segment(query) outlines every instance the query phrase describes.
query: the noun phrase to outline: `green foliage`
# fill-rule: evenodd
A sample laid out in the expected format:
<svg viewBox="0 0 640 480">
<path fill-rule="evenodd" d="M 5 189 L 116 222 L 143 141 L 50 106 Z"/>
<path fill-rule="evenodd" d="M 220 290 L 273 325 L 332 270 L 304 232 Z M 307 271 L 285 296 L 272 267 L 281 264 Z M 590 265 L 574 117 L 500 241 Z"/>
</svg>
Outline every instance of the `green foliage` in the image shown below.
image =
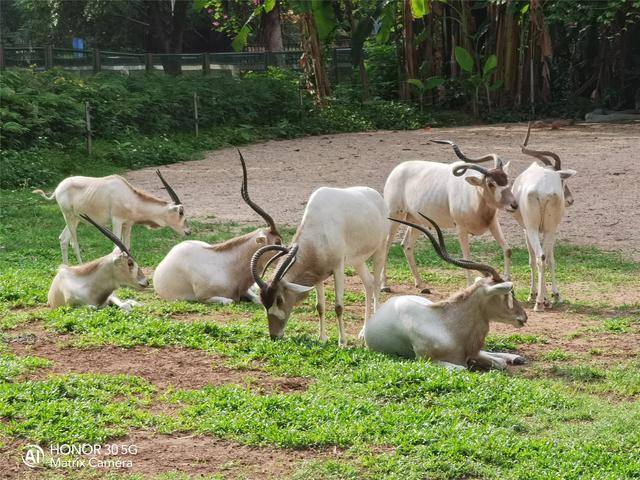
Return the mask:
<svg viewBox="0 0 640 480">
<path fill-rule="evenodd" d="M 90 175 L 196 159 L 204 150 L 242 144 L 264 138 L 292 138 L 304 135 L 383 129 L 408 129 L 420 127 L 430 119 L 409 105 L 376 100 L 362 104 L 347 95 L 330 99 L 324 109 L 316 108 L 309 97 L 300 94 L 297 74 L 272 68 L 267 73 L 251 73 L 240 78 L 187 76 L 175 78 L 163 75 L 124 76 L 104 74 L 83 78 L 58 70 L 36 73 L 29 71 L 12 71 L 4 73 L 0 92 L 3 148 L 0 154 L 0 188 L 26 188 L 50 185 L 69 175 L 78 174 Z M 84 145 L 84 101 L 92 102 L 92 126 L 95 136 L 92 157 L 87 157 Z M 200 138 L 196 140 L 193 134 L 193 92 L 198 93 Z"/>
<path fill-rule="evenodd" d="M 454 53 L 456 61 L 462 70 L 469 74 L 473 73 L 474 66 L 474 62 L 473 58 L 469 52 L 464 48 L 456 45 Z"/>
</svg>

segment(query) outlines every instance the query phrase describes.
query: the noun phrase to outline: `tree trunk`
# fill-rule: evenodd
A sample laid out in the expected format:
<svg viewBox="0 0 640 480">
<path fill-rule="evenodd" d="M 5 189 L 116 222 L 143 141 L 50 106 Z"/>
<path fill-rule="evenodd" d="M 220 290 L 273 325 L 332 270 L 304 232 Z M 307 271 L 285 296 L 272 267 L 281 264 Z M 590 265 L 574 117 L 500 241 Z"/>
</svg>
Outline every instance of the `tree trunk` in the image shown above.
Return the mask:
<svg viewBox="0 0 640 480">
<path fill-rule="evenodd" d="M 330 83 L 326 71 L 323 55 L 323 50 L 315 24 L 313 13 L 309 12 L 300 13 L 300 18 L 299 25 L 303 54 L 300 60 L 301 67 L 305 73 L 306 77 L 307 89 L 316 97 L 316 102 L 321 106 L 324 102 L 324 98 L 330 95 Z"/>
<path fill-rule="evenodd" d="M 283 43 L 279 1 L 276 1 L 274 8 L 269 12 L 261 16 L 261 40 L 266 51 L 271 52 L 279 52 L 283 51 Z"/>
<path fill-rule="evenodd" d="M 190 0 L 175 0 L 173 14 L 171 11 L 171 2 L 160 2 L 152 0 L 147 0 L 144 4 L 149 24 L 148 47 L 148 52 L 163 54 L 177 54 L 182 53 L 184 32 L 186 24 L 186 16 L 188 8 L 190 4 Z M 182 74 L 180 58 L 177 56 L 162 56 L 162 62 L 165 73 L 175 75 Z"/>
<path fill-rule="evenodd" d="M 404 77 L 401 81 L 401 98 L 404 100 L 411 100 L 411 93 L 407 79 L 417 78 L 413 41 L 413 18 L 411 8 L 411 0 L 403 0 L 403 46 L 404 68 Z"/>
</svg>

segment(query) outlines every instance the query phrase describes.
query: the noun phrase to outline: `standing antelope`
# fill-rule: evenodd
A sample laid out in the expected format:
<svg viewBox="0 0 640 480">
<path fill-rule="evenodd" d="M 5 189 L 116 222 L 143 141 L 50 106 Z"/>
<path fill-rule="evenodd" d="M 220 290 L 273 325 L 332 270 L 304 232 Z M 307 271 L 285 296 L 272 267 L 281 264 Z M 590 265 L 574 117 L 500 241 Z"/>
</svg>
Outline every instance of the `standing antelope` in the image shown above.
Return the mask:
<svg viewBox="0 0 640 480">
<path fill-rule="evenodd" d="M 112 294 L 118 288 L 122 286 L 130 286 L 141 290 L 149 285 L 147 279 L 133 258 L 125 245 L 110 231 L 87 216 L 81 213 L 81 217 L 92 224 L 116 245 L 112 253 L 91 262 L 77 266 L 61 265 L 48 291 L 48 304 L 52 308 L 64 305 L 88 305 L 98 308 L 111 304 L 115 305 L 126 311 L 130 311 L 132 306 L 140 305 L 132 300 L 122 301 Z"/>
<path fill-rule="evenodd" d="M 420 296 L 406 295 L 393 297 L 381 306 L 365 325 L 364 336 L 367 346 L 374 351 L 410 358 L 427 358 L 449 369 L 465 369 L 471 363 L 492 368 L 505 369 L 507 364 L 524 364 L 524 358 L 513 354 L 482 351 L 490 320 L 521 327 L 526 323 L 527 315 L 513 295 L 513 283 L 503 281 L 498 273 L 490 266 L 470 261 L 451 258 L 446 250 L 440 227 L 430 219 L 420 214 L 433 225 L 438 235 L 438 241 L 423 227 L 406 221 L 394 220 L 424 233 L 430 240 L 438 256 L 447 262 L 468 270 L 476 270 L 488 276 L 476 279 L 475 283 L 445 300 L 434 303 Z"/>
<path fill-rule="evenodd" d="M 304 299 L 310 290 L 315 287 L 317 296 L 316 308 L 320 318 L 320 340 L 325 342 L 327 338 L 324 324 L 325 302 L 323 282 L 333 273 L 335 288 L 335 310 L 338 321 L 340 346 L 347 345 L 343 322 L 344 264 L 352 265 L 365 286 L 365 322 L 377 306 L 380 275 L 384 263 L 386 233 L 388 229 L 387 210 L 382 196 L 373 189 L 366 187 L 336 188 L 321 187 L 311 195 L 291 248 L 275 245 L 263 247 L 254 254 L 251 263 L 251 272 L 260 290 L 261 301 L 267 312 L 269 332 L 272 339 L 281 338 L 293 307 Z M 277 257 L 287 254 L 281 261 L 271 282 L 265 282 L 258 273 L 258 263 L 262 255 L 271 251 L 279 251 Z M 373 256 L 373 277 L 366 266 L 366 261 Z"/>
<path fill-rule="evenodd" d="M 451 145 L 459 158 L 465 162 L 457 162 L 452 165 L 425 161 L 407 161 L 395 167 L 387 179 L 384 189 L 384 197 L 392 219 L 421 221 L 418 212 L 423 212 L 443 227 L 456 228 L 464 259 L 469 259 L 470 254 L 468 234 L 480 235 L 489 230 L 504 252 L 504 276 L 509 279 L 511 256 L 511 249 L 505 239 L 497 218 L 497 209 L 504 209 L 510 212 L 516 211 L 518 204 L 511 190 L 508 177 L 510 161 L 505 164 L 495 153 L 477 158 L 467 158 L 453 142 L 438 140 L 434 142 Z M 417 230 L 408 229 L 402 242 L 403 249 L 414 278 L 416 288 L 422 289 L 422 293 L 430 293 L 422 281 L 417 268 L 413 249 L 417 236 Z M 398 223 L 392 222 L 389 229 L 386 251 L 387 255 L 399 227 Z M 486 169 L 476 163 L 494 160 L 494 168 Z M 390 291 L 387 284 L 386 263 L 383 273 L 383 290 Z M 471 284 L 471 275 L 467 270 L 467 283 Z"/>
<path fill-rule="evenodd" d="M 79 220 L 78 216 L 83 213 L 103 224 L 111 220 L 113 233 L 122 240 L 126 247 L 130 248 L 130 237 L 132 226 L 138 224 L 153 228 L 168 226 L 178 233 L 188 236 L 191 232 L 185 218 L 183 205 L 176 193 L 161 175 L 160 170 L 155 171 L 173 202 L 167 202 L 134 187 L 125 179 L 117 174 L 99 178 L 78 176 L 67 178 L 61 182 L 49 197 L 40 189 L 32 191 L 48 200 L 56 199 L 65 220 L 66 225 L 59 237 L 63 260 L 63 263 L 68 264 L 68 245 L 71 243 L 78 262 L 82 263 L 76 232 Z"/>
<path fill-rule="evenodd" d="M 247 169 L 242 155 L 238 149 L 243 173 L 241 192 L 244 202 L 266 221 L 269 229 L 258 229 L 252 232 L 219 244 L 213 245 L 200 241 L 185 241 L 173 247 L 155 270 L 153 281 L 155 292 L 164 299 L 173 300 L 177 299 L 228 304 L 246 295 L 253 297 L 249 289 L 254 282 L 249 268 L 252 257 L 259 248 L 266 245 L 281 244 L 281 237 L 271 216 L 249 198 L 247 186 Z"/>
<path fill-rule="evenodd" d="M 564 213 L 565 206 L 570 206 L 573 202 L 573 198 L 565 180 L 576 174 L 575 170 L 562 170 L 559 156 L 552 152 L 527 149 L 531 128 L 530 123 L 522 148 L 522 152 L 539 159 L 546 163 L 544 167 L 534 162 L 514 180 L 513 191 L 521 208 L 512 215 L 523 229 L 529 254 L 530 276 L 530 287 L 529 302 L 536 292 L 536 302 L 533 311 L 542 311 L 551 304 L 546 297 L 546 285 L 544 277 L 545 262 L 551 271 L 552 295 L 557 303 L 562 301 L 556 284 L 554 249 L 557 229 Z M 538 284 L 536 290 L 535 281 L 535 269 L 538 274 Z M 553 166 L 547 156 L 555 160 Z M 542 244 L 540 239 L 542 234 Z"/>
</svg>

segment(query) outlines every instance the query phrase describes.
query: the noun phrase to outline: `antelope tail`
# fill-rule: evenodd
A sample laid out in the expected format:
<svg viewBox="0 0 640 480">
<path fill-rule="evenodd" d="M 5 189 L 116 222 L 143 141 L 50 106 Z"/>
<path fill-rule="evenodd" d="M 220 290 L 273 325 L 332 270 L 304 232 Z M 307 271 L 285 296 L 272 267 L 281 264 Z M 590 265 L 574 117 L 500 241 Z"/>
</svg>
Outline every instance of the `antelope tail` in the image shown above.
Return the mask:
<svg viewBox="0 0 640 480">
<path fill-rule="evenodd" d="M 35 189 L 37 190 L 33 190 L 32 193 L 37 194 L 38 194 L 44 198 L 49 201 L 53 200 L 55 197 L 55 191 L 49 196 L 48 197 L 44 191 L 40 189 Z"/>
</svg>

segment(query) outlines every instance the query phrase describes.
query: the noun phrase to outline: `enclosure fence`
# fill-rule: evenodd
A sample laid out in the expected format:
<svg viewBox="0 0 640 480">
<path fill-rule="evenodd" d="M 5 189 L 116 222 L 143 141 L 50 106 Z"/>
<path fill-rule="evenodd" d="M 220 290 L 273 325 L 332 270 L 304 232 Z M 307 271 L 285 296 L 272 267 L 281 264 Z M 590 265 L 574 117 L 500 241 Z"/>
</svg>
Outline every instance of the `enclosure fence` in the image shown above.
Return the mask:
<svg viewBox="0 0 640 480">
<path fill-rule="evenodd" d="M 299 61 L 302 54 L 302 50 L 287 50 L 280 52 L 268 52 L 264 51 L 168 54 L 120 52 L 96 49 L 82 50 L 55 47 L 49 45 L 40 47 L 24 46 L 0 46 L 0 68 L 29 68 L 39 72 L 53 68 L 60 68 L 67 71 L 90 74 L 106 71 L 114 71 L 126 74 L 157 71 L 163 72 L 170 66 L 184 73 L 197 73 L 208 74 L 215 72 L 234 76 L 244 71 L 264 71 L 273 66 L 286 69 L 300 70 Z M 340 81 L 340 77 L 350 76 L 353 70 L 350 48 L 336 48 L 332 49 L 327 59 L 330 71 L 335 81 Z"/>
</svg>

